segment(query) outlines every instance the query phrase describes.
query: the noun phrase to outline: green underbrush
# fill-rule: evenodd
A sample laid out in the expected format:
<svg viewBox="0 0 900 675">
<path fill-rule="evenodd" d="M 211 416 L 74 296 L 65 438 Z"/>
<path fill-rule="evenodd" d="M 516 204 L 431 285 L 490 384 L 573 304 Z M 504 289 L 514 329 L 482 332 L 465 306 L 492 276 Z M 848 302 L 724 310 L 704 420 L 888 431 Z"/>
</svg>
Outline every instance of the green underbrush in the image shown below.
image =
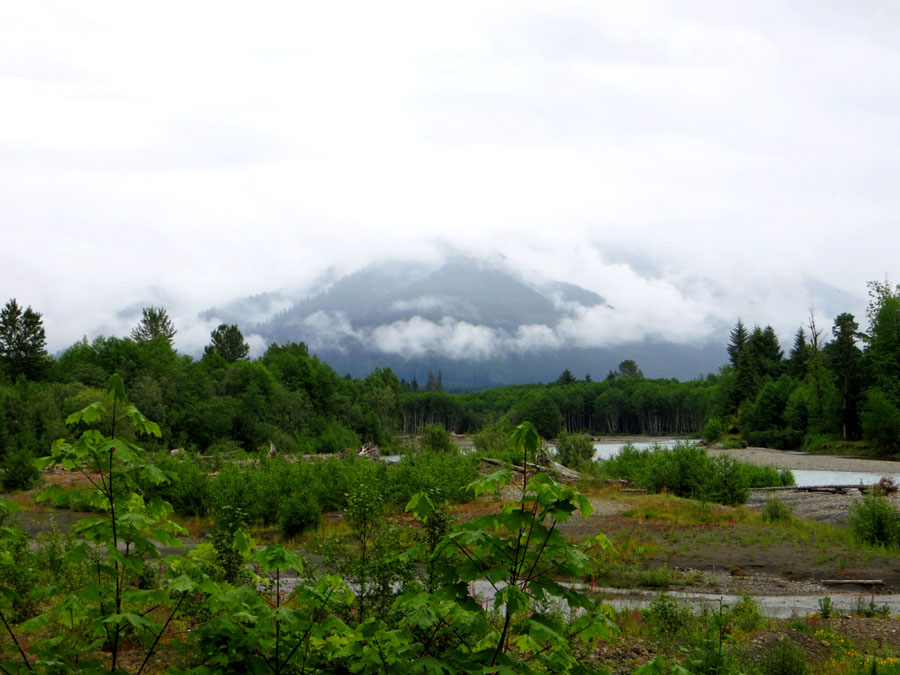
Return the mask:
<svg viewBox="0 0 900 675">
<path fill-rule="evenodd" d="M 790 471 L 758 466 L 736 460 L 726 455 L 710 457 L 702 447 L 679 443 L 673 448 L 656 447 L 645 450 L 639 450 L 630 445 L 623 447 L 619 454 L 603 463 L 603 469 L 610 477 L 630 480 L 637 485 L 654 493 L 665 491 L 681 497 L 687 497 L 729 505 L 746 503 L 750 488 L 794 485 L 794 478 Z"/>
</svg>

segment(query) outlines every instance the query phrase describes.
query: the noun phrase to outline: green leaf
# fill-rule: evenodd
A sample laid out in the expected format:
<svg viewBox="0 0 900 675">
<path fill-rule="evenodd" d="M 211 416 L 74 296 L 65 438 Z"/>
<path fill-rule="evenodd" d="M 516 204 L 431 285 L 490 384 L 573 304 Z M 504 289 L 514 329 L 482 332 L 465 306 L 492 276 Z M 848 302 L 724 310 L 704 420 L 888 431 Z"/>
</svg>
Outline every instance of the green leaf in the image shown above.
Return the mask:
<svg viewBox="0 0 900 675">
<path fill-rule="evenodd" d="M 290 569 L 295 570 L 299 573 L 303 568 L 303 561 L 301 557 L 292 551 L 281 545 L 273 544 L 257 551 L 258 552 L 250 559 L 259 563 L 264 571 L 276 570 L 283 571 Z"/>
<path fill-rule="evenodd" d="M 423 520 L 436 510 L 434 504 L 425 492 L 418 492 L 411 497 L 405 508 L 405 512 L 411 512 L 418 520 Z"/>
<path fill-rule="evenodd" d="M 243 556 L 248 556 L 252 554 L 255 549 L 255 544 L 252 538 L 246 530 L 242 529 L 237 529 L 234 534 L 234 538 L 232 548 L 237 551 Z"/>
<path fill-rule="evenodd" d="M 144 466 L 141 472 L 142 479 L 154 485 L 159 485 L 170 482 L 170 478 L 164 471 L 154 464 L 149 464 Z"/>
<path fill-rule="evenodd" d="M 124 383 L 121 377 L 116 372 L 109 377 L 107 385 L 107 392 L 110 398 L 115 402 L 124 402 L 125 398 L 125 392 Z"/>
<path fill-rule="evenodd" d="M 130 419 L 135 428 L 141 433 L 145 435 L 151 435 L 157 437 L 161 437 L 161 431 L 159 425 L 145 417 L 135 406 L 131 405 L 126 409 L 126 414 Z"/>
<path fill-rule="evenodd" d="M 504 605 L 510 614 L 517 614 L 525 611 L 529 608 L 530 600 L 528 596 L 524 593 L 515 585 L 508 585 L 501 589 L 496 595 L 494 605 L 496 609 Z"/>
<path fill-rule="evenodd" d="M 122 613 L 113 614 L 103 619 L 103 623 L 108 623 L 118 625 L 128 624 L 139 630 L 154 630 L 158 628 L 153 622 L 138 614 L 127 612 Z"/>
<path fill-rule="evenodd" d="M 518 426 L 513 433 L 510 440 L 510 447 L 515 450 L 524 453 L 533 458 L 536 454 L 541 442 L 540 437 L 534 426 L 531 422 L 525 421 Z"/>
<path fill-rule="evenodd" d="M 511 470 L 507 469 L 502 469 L 474 481 L 467 486 L 467 489 L 472 491 L 477 499 L 489 491 L 497 492 L 511 480 L 512 476 Z"/>
<path fill-rule="evenodd" d="M 76 425 L 81 422 L 88 424 L 93 424 L 99 422 L 103 416 L 107 414 L 107 410 L 104 404 L 100 402 L 96 402 L 87 406 L 81 410 L 71 414 L 66 419 L 66 424 L 70 426 Z"/>
</svg>

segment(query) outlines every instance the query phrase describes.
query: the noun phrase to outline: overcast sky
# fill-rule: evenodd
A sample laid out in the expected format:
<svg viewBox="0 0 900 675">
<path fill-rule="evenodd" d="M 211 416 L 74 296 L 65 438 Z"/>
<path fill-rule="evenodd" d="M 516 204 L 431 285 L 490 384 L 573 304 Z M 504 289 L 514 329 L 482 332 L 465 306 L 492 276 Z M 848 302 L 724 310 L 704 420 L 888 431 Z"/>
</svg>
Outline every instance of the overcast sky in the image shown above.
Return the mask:
<svg viewBox="0 0 900 675">
<path fill-rule="evenodd" d="M 818 279 L 840 290 L 848 311 L 862 313 L 868 279 L 900 278 L 896 270 L 900 243 L 900 10 L 893 2 L 559 2 L 208 2 L 9 2 L 0 4 L 0 302 L 13 297 L 43 313 L 52 352 L 87 334 L 126 335 L 135 321 L 124 309 L 162 303 L 177 322 L 179 350 L 194 351 L 207 341 L 211 327 L 196 312 L 236 297 L 279 289 L 301 292 L 329 269 L 339 274 L 394 255 L 434 260 L 449 249 L 503 259 L 511 268 L 583 285 L 628 314 L 622 327 L 654 326 L 685 339 L 701 339 L 715 320 L 772 323 L 787 343 L 813 301 L 808 278 Z"/>
</svg>

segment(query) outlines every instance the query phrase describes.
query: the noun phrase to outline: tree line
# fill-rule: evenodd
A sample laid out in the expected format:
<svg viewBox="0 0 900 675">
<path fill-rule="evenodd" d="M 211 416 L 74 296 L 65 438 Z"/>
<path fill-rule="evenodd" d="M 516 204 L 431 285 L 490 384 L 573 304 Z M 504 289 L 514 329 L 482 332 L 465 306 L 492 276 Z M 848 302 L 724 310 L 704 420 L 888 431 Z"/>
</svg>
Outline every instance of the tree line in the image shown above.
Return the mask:
<svg viewBox="0 0 900 675">
<path fill-rule="evenodd" d="M 440 372 L 423 387 L 400 380 L 392 370 L 377 368 L 364 378 L 343 377 L 309 351 L 304 343 L 272 344 L 260 358 L 250 359 L 248 346 L 237 325 L 218 325 L 199 360 L 176 353 L 173 344 L 176 329 L 163 307 L 148 307 L 129 337 L 83 338 L 55 357 L 48 355 L 41 314 L 11 299 L 0 312 L 0 455 L 23 449 L 37 456 L 66 431 L 59 420 L 104 395 L 103 384 L 116 372 L 128 383 L 131 401 L 162 426 L 164 445 L 202 451 L 252 450 L 272 443 L 286 452 L 336 452 L 368 441 L 389 446 L 397 434 L 414 434 L 435 423 L 452 432 L 471 434 L 489 427 L 531 421 L 546 439 L 562 433 L 698 435 L 706 426 L 740 434 L 753 444 L 782 448 L 811 447 L 831 439 L 866 442 L 883 452 L 895 451 L 900 433 L 900 287 L 883 282 L 869 283 L 871 299 L 864 331 L 850 314 L 840 314 L 827 334 L 812 315 L 797 332 L 787 356 L 772 326 L 748 328 L 738 319 L 726 346 L 728 363 L 715 374 L 687 382 L 645 378 L 637 363 L 628 359 L 599 382 L 564 371 L 555 382 L 509 386 L 468 393 L 443 392 Z"/>
</svg>

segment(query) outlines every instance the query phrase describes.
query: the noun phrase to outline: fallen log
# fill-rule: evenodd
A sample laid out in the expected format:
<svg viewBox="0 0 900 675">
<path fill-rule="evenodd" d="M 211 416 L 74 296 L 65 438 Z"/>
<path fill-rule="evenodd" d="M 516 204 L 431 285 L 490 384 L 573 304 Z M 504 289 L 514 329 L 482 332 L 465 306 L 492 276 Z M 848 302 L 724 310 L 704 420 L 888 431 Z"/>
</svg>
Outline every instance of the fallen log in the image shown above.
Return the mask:
<svg viewBox="0 0 900 675">
<path fill-rule="evenodd" d="M 858 490 L 861 492 L 877 488 L 878 484 L 871 485 L 852 484 L 848 485 L 834 485 L 812 486 L 780 486 L 772 487 L 752 488 L 752 490 L 765 491 L 787 491 L 810 492 L 837 492 L 842 494 L 847 491 Z"/>
<path fill-rule="evenodd" d="M 839 579 L 824 579 L 819 582 L 825 585 L 851 585 L 874 586 L 884 586 L 884 580 L 880 579 L 851 580 Z"/>
<path fill-rule="evenodd" d="M 549 461 L 547 465 L 541 465 L 530 462 L 526 462 L 524 467 L 501 461 L 493 458 L 485 457 L 478 457 L 479 460 L 492 465 L 501 467 L 516 471 L 520 473 L 547 471 L 557 474 L 561 479 L 577 481 L 581 479 L 581 474 L 552 460 Z"/>
</svg>

